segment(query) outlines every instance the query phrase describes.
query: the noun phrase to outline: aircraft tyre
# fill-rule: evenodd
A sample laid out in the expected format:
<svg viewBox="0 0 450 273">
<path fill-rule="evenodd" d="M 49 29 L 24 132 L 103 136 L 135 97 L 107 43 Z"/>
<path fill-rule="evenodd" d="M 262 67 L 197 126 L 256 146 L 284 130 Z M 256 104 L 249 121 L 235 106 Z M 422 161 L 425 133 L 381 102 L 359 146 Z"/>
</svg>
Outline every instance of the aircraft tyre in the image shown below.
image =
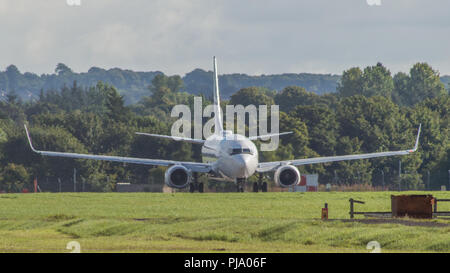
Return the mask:
<svg viewBox="0 0 450 273">
<path fill-rule="evenodd" d="M 254 182 L 253 185 L 253 192 L 258 192 L 259 191 L 259 187 L 257 182 Z"/>
<path fill-rule="evenodd" d="M 263 182 L 262 185 L 261 189 L 262 187 L 262 192 L 267 192 L 268 191 L 268 187 L 267 182 Z"/>
</svg>

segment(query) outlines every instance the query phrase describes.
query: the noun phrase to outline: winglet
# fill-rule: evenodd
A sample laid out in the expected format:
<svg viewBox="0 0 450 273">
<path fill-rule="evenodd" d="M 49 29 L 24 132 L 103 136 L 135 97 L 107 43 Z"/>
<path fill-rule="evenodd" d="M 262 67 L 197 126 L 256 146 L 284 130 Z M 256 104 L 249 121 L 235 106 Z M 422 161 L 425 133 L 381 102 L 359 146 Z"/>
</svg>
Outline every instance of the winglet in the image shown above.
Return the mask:
<svg viewBox="0 0 450 273">
<path fill-rule="evenodd" d="M 24 126 L 28 140 L 30 146 L 32 150 L 32 151 L 37 152 L 34 148 L 32 144 L 31 138 L 30 137 L 29 132 L 26 125 L 24 123 Z"/>
<path fill-rule="evenodd" d="M 416 140 L 415 144 L 414 149 L 409 152 L 413 152 L 417 151 L 419 143 L 419 141 L 421 130 L 421 125 L 420 123 L 419 127 Z"/>
</svg>

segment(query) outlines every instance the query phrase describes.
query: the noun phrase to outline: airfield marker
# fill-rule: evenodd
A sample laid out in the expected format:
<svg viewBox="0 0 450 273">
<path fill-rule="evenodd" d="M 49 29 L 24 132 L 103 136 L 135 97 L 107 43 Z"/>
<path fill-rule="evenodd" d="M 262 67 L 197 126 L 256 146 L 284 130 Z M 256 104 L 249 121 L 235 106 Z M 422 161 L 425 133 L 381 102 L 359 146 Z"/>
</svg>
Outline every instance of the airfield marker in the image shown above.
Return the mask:
<svg viewBox="0 0 450 273">
<path fill-rule="evenodd" d="M 322 207 L 322 212 L 321 219 L 324 220 L 328 220 L 328 205 L 326 202 L 323 209 Z"/>
</svg>

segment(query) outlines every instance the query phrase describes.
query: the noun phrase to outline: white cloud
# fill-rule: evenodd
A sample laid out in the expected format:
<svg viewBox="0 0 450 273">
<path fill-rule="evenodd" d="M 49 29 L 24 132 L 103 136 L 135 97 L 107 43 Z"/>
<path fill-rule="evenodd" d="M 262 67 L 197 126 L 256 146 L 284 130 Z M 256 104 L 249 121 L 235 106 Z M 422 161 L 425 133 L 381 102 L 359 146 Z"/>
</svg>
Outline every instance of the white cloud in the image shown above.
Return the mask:
<svg viewBox="0 0 450 273">
<path fill-rule="evenodd" d="M 33 30 L 25 34 L 24 41 L 24 56 L 27 56 L 27 58 L 39 63 L 45 63 L 47 59 L 51 57 L 50 54 L 55 42 L 55 40 L 52 33 L 43 28 L 33 28 Z"/>
<path fill-rule="evenodd" d="M 371 65 L 379 61 L 385 64 L 394 72 L 407 70 L 415 61 L 426 61 L 443 74 L 450 74 L 450 56 L 448 52 L 450 25 L 447 13 L 450 7 L 450 2 L 443 0 L 430 1 L 412 0 L 383 1 L 381 6 L 369 7 L 365 0 L 344 1 L 324 0 L 320 1 L 310 0 L 217 0 L 213 1 L 199 0 L 184 1 L 180 0 L 83 0 L 80 7 L 69 7 L 64 0 L 0 0 L 0 70 L 13 62 L 23 71 L 51 73 L 58 62 L 63 62 L 76 71 L 87 71 L 91 66 L 116 67 L 138 70 L 160 70 L 170 74 L 183 74 L 197 67 L 211 69 L 211 56 L 218 55 L 220 71 L 226 73 L 264 74 L 290 72 L 314 72 L 341 73 L 343 69 L 356 65 L 362 66 Z"/>
</svg>

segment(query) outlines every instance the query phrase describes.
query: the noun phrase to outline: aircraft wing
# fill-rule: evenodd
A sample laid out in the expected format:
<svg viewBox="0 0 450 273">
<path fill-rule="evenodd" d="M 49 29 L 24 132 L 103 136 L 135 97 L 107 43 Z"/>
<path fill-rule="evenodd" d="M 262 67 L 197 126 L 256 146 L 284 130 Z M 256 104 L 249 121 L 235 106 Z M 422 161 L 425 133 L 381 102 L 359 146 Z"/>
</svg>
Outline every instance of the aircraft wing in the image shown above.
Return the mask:
<svg viewBox="0 0 450 273">
<path fill-rule="evenodd" d="M 284 165 L 292 165 L 296 166 L 312 164 L 333 162 L 350 160 L 363 159 L 392 156 L 401 155 L 407 155 L 415 152 L 418 148 L 420 134 L 421 128 L 421 124 L 419 127 L 414 149 L 397 151 L 393 151 L 372 153 L 363 154 L 347 155 L 339 156 L 321 157 L 302 159 L 298 159 L 282 161 L 267 162 L 263 162 L 258 164 L 257 172 L 268 172 L 276 170 L 279 166 Z"/>
<path fill-rule="evenodd" d="M 154 159 L 150 159 L 127 157 L 112 156 L 70 153 L 63 152 L 43 151 L 37 150 L 33 147 L 31 139 L 26 125 L 24 125 L 27 136 L 31 149 L 35 152 L 44 156 L 61 157 L 65 157 L 79 159 L 90 159 L 97 160 L 118 162 L 136 164 L 158 166 L 163 166 L 182 165 L 194 172 L 198 172 L 207 173 L 212 170 L 212 164 L 192 162 L 174 161 L 170 160 Z"/>
</svg>

